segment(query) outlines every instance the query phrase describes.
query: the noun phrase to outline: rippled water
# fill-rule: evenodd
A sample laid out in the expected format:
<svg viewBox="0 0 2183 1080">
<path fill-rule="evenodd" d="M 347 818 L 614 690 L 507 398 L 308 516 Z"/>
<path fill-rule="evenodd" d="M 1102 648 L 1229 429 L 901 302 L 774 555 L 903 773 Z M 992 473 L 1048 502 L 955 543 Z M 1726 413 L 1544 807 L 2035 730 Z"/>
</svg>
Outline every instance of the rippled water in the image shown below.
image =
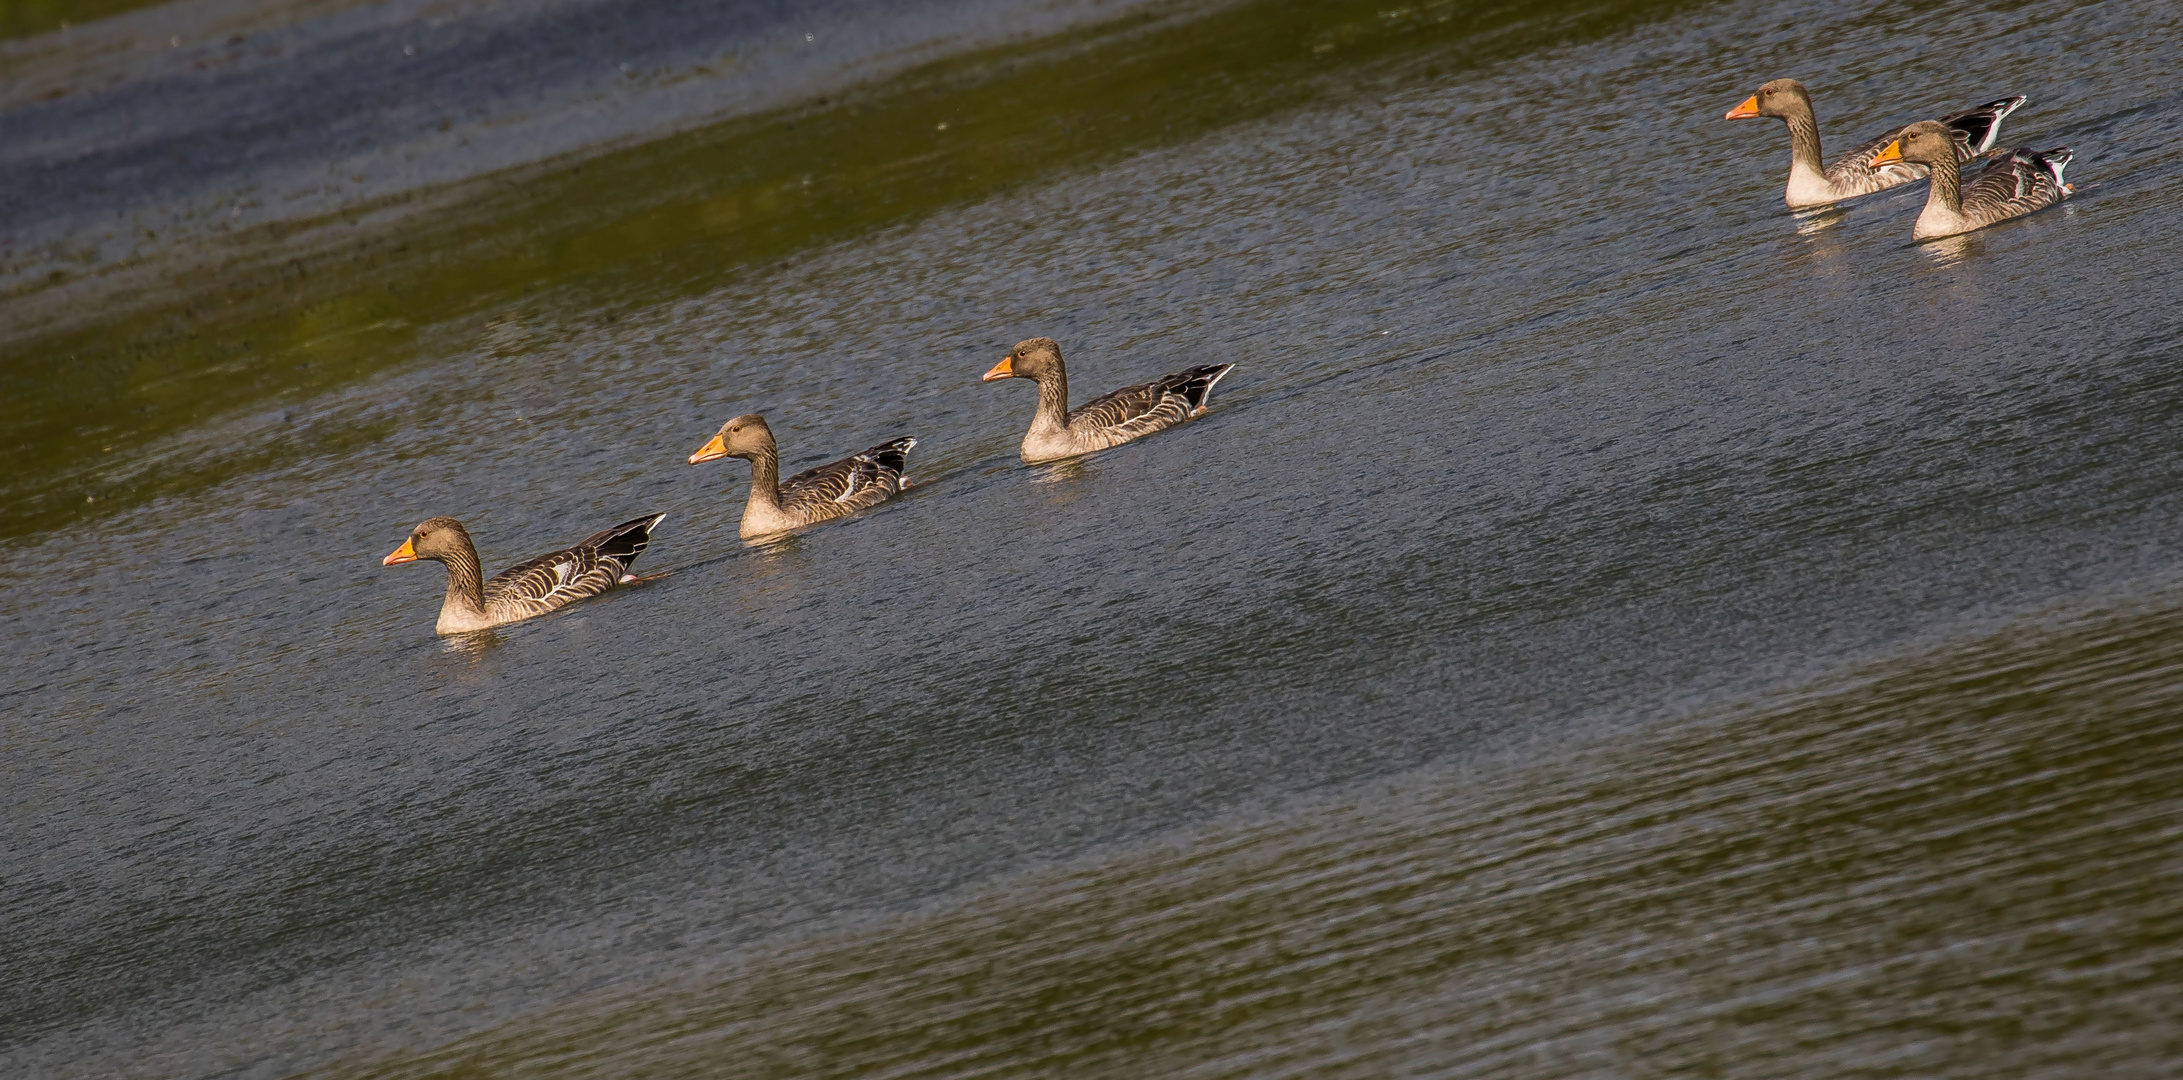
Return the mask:
<svg viewBox="0 0 2183 1080">
<path fill-rule="evenodd" d="M 441 183 L 604 144 L 654 138 L 731 114 L 816 94 L 952 53 L 1055 30 L 1144 4 L 990 0 L 767 2 L 575 0 L 379 0 L 186 0 L 55 35 L 0 44 L 10 129 L 0 151 L 0 288 L 48 275 L 93 272 L 183 244 L 206 245 L 260 224 L 359 209 Z"/>
<path fill-rule="evenodd" d="M 0 1064 L 28 1074 L 502 1073 L 846 1075 L 2171 1075 L 2179 1064 L 2178 760 L 2183 387 L 2172 248 L 2183 232 L 2176 12 L 2163 3 L 1827 6 L 1798 2 L 1656 10 L 1499 57 L 1473 37 L 1439 39 L 1291 105 L 1060 168 L 702 277 L 675 259 L 450 315 L 405 360 L 252 401 L 119 451 L 158 460 L 241 462 L 11 541 L 5 574 L 7 847 Z M 2070 204 L 1948 245 L 1907 242 L 1921 188 L 1798 219 L 1782 210 L 1783 133 L 1718 117 L 1761 80 L 1804 78 L 1837 146 L 1894 120 L 2021 91 L 2006 142 L 2078 147 Z M 650 560 L 672 577 L 472 641 L 435 639 L 438 569 L 377 565 L 418 518 L 461 515 L 497 566 L 647 510 L 670 512 Z M 1009 343 L 1040 332 L 1063 341 L 1079 395 L 1198 362 L 1236 361 L 1204 421 L 1072 465 L 1021 466 L 1030 387 L 976 380 Z M 744 474 L 681 461 L 727 415 L 765 412 L 793 468 L 911 432 L 921 488 L 875 512 L 767 547 L 735 540 Z"/>
<path fill-rule="evenodd" d="M 2178 619 L 2166 604 L 2091 612 L 1872 672 L 1857 684 L 1718 722 L 1597 745 L 1566 760 L 1418 770 L 1262 823 L 1218 825 L 873 926 L 820 934 L 673 982 L 604 991 L 441 1051 L 356 1073 L 384 1076 L 535 1070 L 572 1075 L 782 1075 L 1622 1075 L 2159 1076 L 2176 1060 L 2175 985 L 2183 970 L 2183 907 L 2178 890 Z"/>
</svg>

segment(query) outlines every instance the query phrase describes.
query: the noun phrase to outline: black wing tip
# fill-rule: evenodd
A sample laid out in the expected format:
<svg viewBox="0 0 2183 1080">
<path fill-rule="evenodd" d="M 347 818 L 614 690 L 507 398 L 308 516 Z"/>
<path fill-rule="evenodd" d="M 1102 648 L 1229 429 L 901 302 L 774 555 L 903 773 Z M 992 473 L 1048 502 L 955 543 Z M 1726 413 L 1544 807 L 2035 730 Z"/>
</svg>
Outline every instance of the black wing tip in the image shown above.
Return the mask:
<svg viewBox="0 0 2183 1080">
<path fill-rule="evenodd" d="M 1216 383 L 1237 365 L 1233 363 L 1193 367 L 1165 377 L 1152 385 L 1159 386 L 1189 385 L 1202 384 L 1208 388 Z"/>
<path fill-rule="evenodd" d="M 2059 164 L 2066 164 L 2074 158 L 2074 147 L 2065 146 L 2042 150 L 2026 146 L 2013 149 L 2009 153 L 2009 157 L 2035 163 L 2044 162 Z"/>
<path fill-rule="evenodd" d="M 2038 152 L 2035 160 L 2045 168 L 2052 177 L 2055 184 L 2061 188 L 2064 197 L 2074 193 L 2064 178 L 2065 169 L 2073 161 L 2075 150 L 2071 147 L 2064 146 Z"/>
<path fill-rule="evenodd" d="M 1162 381 L 1166 386 L 1181 390 L 1190 410 L 1203 410 L 1215 385 L 1236 366 L 1233 362 L 1192 368 Z"/>
<path fill-rule="evenodd" d="M 919 443 L 916 436 L 903 436 L 872 447 L 852 459 L 872 462 L 897 473 L 905 471 L 907 454 Z"/>
<path fill-rule="evenodd" d="M 1976 106 L 1944 118 L 1943 122 L 1951 125 L 1967 121 L 1998 123 L 2028 103 L 2028 97 L 2023 95 L 2012 95 Z"/>
<path fill-rule="evenodd" d="M 585 544 L 603 558 L 612 558 L 621 562 L 626 570 L 649 545 L 651 531 L 668 515 L 662 512 L 634 519 L 608 530 L 588 540 Z"/>
<path fill-rule="evenodd" d="M 667 511 L 644 516 L 624 523 L 609 531 L 611 536 L 618 537 L 625 536 L 634 533 L 647 535 L 668 516 Z"/>
<path fill-rule="evenodd" d="M 1990 151 L 1994 141 L 1998 139 L 2001 124 L 2008 116 L 2028 102 L 2028 96 L 2014 95 L 1989 102 L 1946 118 L 1942 121 L 1952 128 L 1964 134 L 1973 153 L 1982 154 Z"/>
</svg>

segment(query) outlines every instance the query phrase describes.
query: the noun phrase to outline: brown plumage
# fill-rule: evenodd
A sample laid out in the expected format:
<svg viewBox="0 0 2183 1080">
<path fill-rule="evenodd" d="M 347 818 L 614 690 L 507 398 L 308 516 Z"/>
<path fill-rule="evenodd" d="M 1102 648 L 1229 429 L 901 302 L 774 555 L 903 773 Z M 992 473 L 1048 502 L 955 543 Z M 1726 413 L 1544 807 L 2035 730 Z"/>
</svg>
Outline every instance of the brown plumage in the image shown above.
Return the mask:
<svg viewBox="0 0 2183 1080">
<path fill-rule="evenodd" d="M 383 559 L 383 566 L 430 559 L 444 564 L 449 582 L 435 631 L 441 634 L 467 632 L 523 620 L 603 592 L 634 579 L 633 564 L 648 546 L 651 531 L 666 515 L 657 513 L 594 534 L 570 547 L 507 568 L 489 580 L 484 580 L 475 545 L 463 525 L 452 517 L 435 517 L 419 524 L 401 546 Z"/>
<path fill-rule="evenodd" d="M 1901 137 L 1883 147 L 1877 159 L 1882 162 L 1901 161 L 1930 165 L 1932 182 L 1927 201 L 1913 227 L 1913 239 L 1939 238 L 1968 232 L 2056 204 L 2074 192 L 2062 177 L 2074 151 L 2067 147 L 2041 151 L 2019 148 L 1993 162 L 1966 186 L 1959 168 L 1950 158 L 1950 132 L 1938 123 L 1924 122 L 1907 127 Z"/>
<path fill-rule="evenodd" d="M 1234 367 L 1233 363 L 1198 367 L 1162 377 L 1151 382 L 1122 388 L 1071 411 L 1068 406 L 1067 376 L 1059 345 L 1044 337 L 1023 340 L 982 377 L 984 382 L 1016 377 L 1036 380 L 1039 395 L 1037 412 L 1019 450 L 1025 462 L 1042 462 L 1098 451 L 1181 424 L 1205 413 L 1211 388 Z"/>
<path fill-rule="evenodd" d="M 1803 84 L 1793 79 L 1777 79 L 1764 84 L 1755 94 L 1725 115 L 1730 120 L 1771 117 L 1785 121 L 1792 141 L 1792 162 L 1784 200 L 1792 208 L 1820 206 L 1898 186 L 1928 176 L 1928 166 L 1920 162 L 1876 162 L 1879 152 L 1907 129 L 1898 129 L 1867 141 L 1822 169 L 1822 147 L 1810 96 Z M 2003 120 L 2029 99 L 2014 95 L 1953 114 L 1935 122 L 1949 129 L 1956 163 L 1966 162 L 1993 148 Z"/>
<path fill-rule="evenodd" d="M 752 462 L 752 484 L 739 532 L 744 539 L 769 535 L 848 515 L 888 499 L 909 485 L 904 473 L 907 454 L 918 442 L 914 437 L 899 438 L 867 449 L 862 453 L 799 473 L 783 484 L 778 481 L 778 451 L 774 437 L 762 415 L 750 414 L 731 419 L 689 459 L 692 465 L 730 455 Z"/>
</svg>

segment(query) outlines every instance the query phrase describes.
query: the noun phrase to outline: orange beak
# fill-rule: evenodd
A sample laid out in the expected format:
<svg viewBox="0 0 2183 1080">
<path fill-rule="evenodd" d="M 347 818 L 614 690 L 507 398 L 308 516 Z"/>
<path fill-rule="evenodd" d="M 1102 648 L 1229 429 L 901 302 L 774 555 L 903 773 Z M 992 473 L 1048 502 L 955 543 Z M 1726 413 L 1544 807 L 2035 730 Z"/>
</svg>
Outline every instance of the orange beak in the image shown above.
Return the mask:
<svg viewBox="0 0 2183 1080">
<path fill-rule="evenodd" d="M 1731 120 L 1738 120 L 1759 117 L 1758 97 L 1754 94 L 1742 103 L 1725 114 L 1724 119 Z"/>
<path fill-rule="evenodd" d="M 689 457 L 689 462 L 693 465 L 726 456 L 727 452 L 723 436 L 717 434 Z"/>
<path fill-rule="evenodd" d="M 1877 154 L 1869 163 L 1871 167 L 1876 168 L 1889 164 L 1902 162 L 1900 138 L 1892 141 Z"/>
<path fill-rule="evenodd" d="M 1013 364 L 1014 354 L 1012 353 L 1003 358 L 991 369 L 983 375 L 981 381 L 989 382 L 1014 376 Z"/>
<path fill-rule="evenodd" d="M 412 539 L 405 539 L 402 545 L 383 559 L 382 566 L 388 566 L 417 561 L 418 557 L 414 549 Z"/>
</svg>

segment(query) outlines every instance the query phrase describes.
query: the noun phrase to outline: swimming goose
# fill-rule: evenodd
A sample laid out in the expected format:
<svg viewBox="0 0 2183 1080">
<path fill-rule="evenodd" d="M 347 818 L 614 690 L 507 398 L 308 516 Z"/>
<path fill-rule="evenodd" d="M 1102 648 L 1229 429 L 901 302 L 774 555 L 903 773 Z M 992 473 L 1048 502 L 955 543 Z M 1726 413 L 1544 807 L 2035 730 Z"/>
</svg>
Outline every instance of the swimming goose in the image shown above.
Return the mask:
<svg viewBox="0 0 2183 1080">
<path fill-rule="evenodd" d="M 2042 151 L 2020 148 L 1993 162 L 1966 186 L 1952 158 L 1950 130 L 1932 121 L 1912 125 L 1882 148 L 1874 160 L 1882 165 L 1898 161 L 1931 165 L 1932 181 L 1926 205 L 1915 222 L 1912 237 L 1919 240 L 1956 235 L 2030 213 L 2062 201 L 2075 190 L 2063 180 L 2064 170 L 2074 155 L 2067 147 Z"/>
<path fill-rule="evenodd" d="M 1183 423 L 1207 412 L 1206 401 L 1214 385 L 1235 365 L 1227 364 L 1198 367 L 1162 377 L 1149 383 L 1126 387 L 1070 411 L 1066 375 L 1060 348 L 1052 339 L 1040 337 L 1020 342 L 981 378 L 985 382 L 1014 377 L 1037 380 L 1039 398 L 1037 411 L 1019 450 L 1023 461 L 1035 463 L 1079 455 L 1109 448 Z"/>
<path fill-rule="evenodd" d="M 693 465 L 726 456 L 742 457 L 752 462 L 752 484 L 739 532 L 744 539 L 765 536 L 848 515 L 881 502 L 907 487 L 906 456 L 918 440 L 906 436 L 870 448 L 859 454 L 797 474 L 782 485 L 778 480 L 778 453 L 775 439 L 762 415 L 750 414 L 733 418 L 688 459 Z"/>
<path fill-rule="evenodd" d="M 435 517 L 418 524 L 402 545 L 382 560 L 388 566 L 426 559 L 443 563 L 449 576 L 445 598 L 435 629 L 441 635 L 461 633 L 512 623 L 545 613 L 634 580 L 632 565 L 648 546 L 650 534 L 666 514 L 654 514 L 594 534 L 568 548 L 509 567 L 485 581 L 474 543 L 461 522 L 451 517 Z"/>
<path fill-rule="evenodd" d="M 1900 128 L 1862 144 L 1823 169 L 1819 134 L 1809 93 L 1797 79 L 1777 79 L 1764 84 L 1755 94 L 1724 115 L 1729 121 L 1769 116 L 1786 121 L 1792 144 L 1792 162 L 1784 200 L 1793 209 L 1826 205 L 1907 183 L 1929 175 L 1925 163 L 1882 163 L 1874 161 L 1881 149 L 1904 132 Z M 1953 131 L 1955 162 L 1965 162 L 1993 148 L 2003 119 L 2028 102 L 2025 96 L 2011 96 L 1942 118 L 1939 122 Z"/>
</svg>

